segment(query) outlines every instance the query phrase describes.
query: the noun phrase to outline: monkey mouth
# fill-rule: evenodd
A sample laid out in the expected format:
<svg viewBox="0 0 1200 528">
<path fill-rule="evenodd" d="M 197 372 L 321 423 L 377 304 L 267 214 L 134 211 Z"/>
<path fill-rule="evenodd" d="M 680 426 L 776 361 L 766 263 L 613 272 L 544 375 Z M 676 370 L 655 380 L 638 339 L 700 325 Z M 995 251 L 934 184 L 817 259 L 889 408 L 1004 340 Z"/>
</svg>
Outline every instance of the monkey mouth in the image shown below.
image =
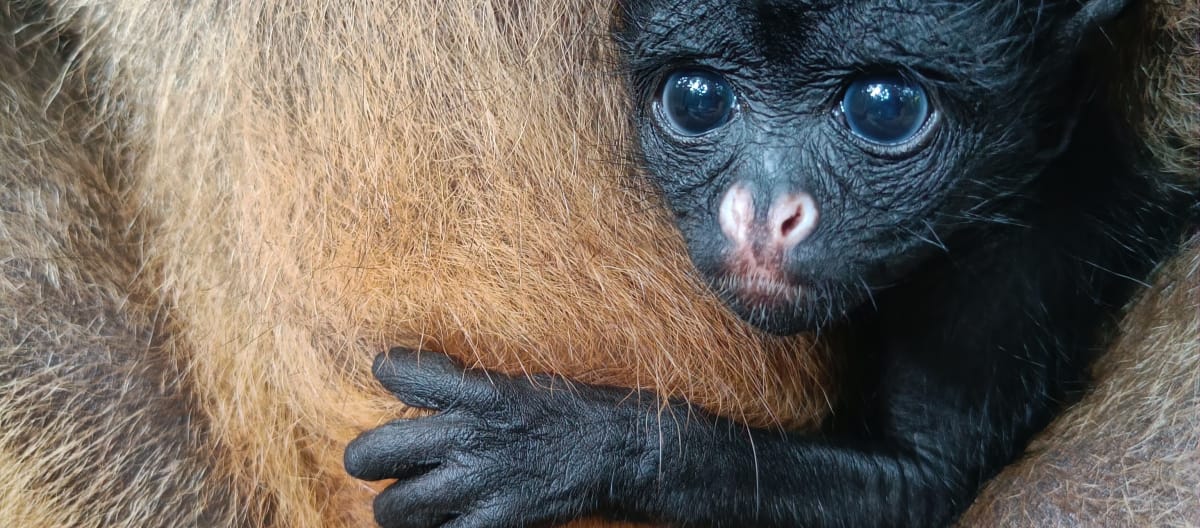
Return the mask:
<svg viewBox="0 0 1200 528">
<path fill-rule="evenodd" d="M 812 315 L 814 311 L 806 304 L 812 301 L 808 295 L 812 285 L 787 269 L 787 253 L 771 247 L 756 247 L 750 243 L 726 250 L 720 263 L 709 277 L 711 287 L 730 309 L 744 321 L 762 330 L 775 335 L 790 335 L 813 327 Z"/>
<path fill-rule="evenodd" d="M 809 305 L 815 300 L 812 296 L 814 285 L 805 275 L 789 270 L 789 253 L 776 245 L 750 243 L 730 244 L 713 253 L 698 252 L 702 256 L 711 256 L 716 258 L 693 259 L 711 291 L 720 298 L 729 310 L 745 322 L 767 333 L 783 336 L 797 333 L 813 327 L 813 311 Z"/>
<path fill-rule="evenodd" d="M 804 301 L 803 296 L 806 289 L 800 284 L 778 276 L 726 274 L 713 282 L 717 294 L 738 317 L 759 329 L 775 335 L 790 335 L 808 329 L 811 325 L 806 315 L 808 311 L 800 308 Z"/>
<path fill-rule="evenodd" d="M 729 276 L 723 281 L 722 290 L 735 297 L 742 305 L 767 308 L 793 304 L 800 295 L 801 286 L 785 280 L 780 277 L 773 277 L 761 275 L 754 276 Z"/>
<path fill-rule="evenodd" d="M 764 309 L 773 309 L 783 305 L 792 305 L 798 298 L 802 288 L 800 283 L 789 276 L 784 267 L 786 254 L 776 248 L 766 249 L 746 244 L 738 247 L 728 254 L 719 284 L 721 290 L 739 304 L 749 307 L 756 307 Z"/>
<path fill-rule="evenodd" d="M 758 326 L 758 320 L 765 318 L 773 319 L 782 314 L 794 312 L 805 289 L 802 284 L 791 280 L 781 274 L 756 273 L 744 274 L 726 272 L 712 282 L 718 294 L 732 310 L 745 320 Z"/>
</svg>

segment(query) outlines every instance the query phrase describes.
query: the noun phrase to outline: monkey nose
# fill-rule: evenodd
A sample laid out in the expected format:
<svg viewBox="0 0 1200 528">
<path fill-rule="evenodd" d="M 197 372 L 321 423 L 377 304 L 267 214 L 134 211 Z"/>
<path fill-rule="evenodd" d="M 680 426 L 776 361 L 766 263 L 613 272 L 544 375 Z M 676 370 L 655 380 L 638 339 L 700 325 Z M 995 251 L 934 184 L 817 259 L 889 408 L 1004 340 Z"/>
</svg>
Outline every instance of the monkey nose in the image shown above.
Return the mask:
<svg viewBox="0 0 1200 528">
<path fill-rule="evenodd" d="M 785 249 L 790 249 L 806 239 L 816 228 L 819 217 L 819 212 L 815 201 L 810 194 L 801 192 L 787 194 L 778 198 L 770 207 L 768 215 L 768 223 L 770 230 L 769 239 L 779 244 Z"/>
<path fill-rule="evenodd" d="M 747 185 L 739 183 L 732 186 L 721 200 L 718 217 L 723 232 L 735 246 L 764 246 L 786 251 L 802 242 L 816 229 L 819 217 L 818 208 L 814 199 L 810 194 L 803 192 L 787 193 L 777 197 L 770 205 L 763 218 L 757 219 L 753 192 Z"/>
</svg>

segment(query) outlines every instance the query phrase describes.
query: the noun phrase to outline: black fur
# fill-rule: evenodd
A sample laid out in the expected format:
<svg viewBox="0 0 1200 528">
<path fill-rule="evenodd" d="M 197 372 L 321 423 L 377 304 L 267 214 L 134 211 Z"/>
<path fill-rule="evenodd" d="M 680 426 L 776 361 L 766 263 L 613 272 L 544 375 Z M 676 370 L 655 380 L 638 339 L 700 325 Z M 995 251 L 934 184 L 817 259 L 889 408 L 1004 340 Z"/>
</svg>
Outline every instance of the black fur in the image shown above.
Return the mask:
<svg viewBox="0 0 1200 528">
<path fill-rule="evenodd" d="M 663 410 L 652 393 L 580 385 L 554 377 L 512 378 L 461 370 L 442 357 L 396 350 L 377 361 L 375 374 L 404 402 L 441 411 L 433 417 L 392 423 L 365 434 L 347 449 L 347 470 L 364 479 L 399 478 L 376 502 L 377 520 L 388 527 L 527 526 L 594 514 L 691 526 L 934 526 L 953 522 L 983 482 L 1009 463 L 1085 382 L 1085 369 L 1116 311 L 1178 238 L 1191 197 L 1172 189 L 1122 154 L 1132 151 L 1122 129 L 1100 106 L 1081 46 L 1095 27 L 1118 14 L 1125 1 L 834 2 L 630 0 L 617 30 L 627 66 L 644 163 L 674 212 L 697 268 L 740 316 L 768 331 L 782 334 L 836 323 L 855 339 L 841 354 L 858 371 L 860 388 L 818 435 L 751 429 L 675 402 Z M 818 230 L 788 253 L 781 267 L 796 290 L 786 304 L 758 302 L 729 287 L 739 279 L 727 264 L 729 245 L 716 221 L 718 199 L 733 182 L 751 181 L 776 193 L 802 188 L 822 205 Z M 859 74 L 893 70 L 926 87 L 936 110 L 924 139 L 908 147 L 883 149 L 848 134 L 834 108 L 846 85 Z M 664 74 L 679 66 L 708 68 L 729 78 L 740 96 L 738 112 L 726 126 L 699 138 L 678 137 L 660 123 L 652 103 Z"/>
</svg>

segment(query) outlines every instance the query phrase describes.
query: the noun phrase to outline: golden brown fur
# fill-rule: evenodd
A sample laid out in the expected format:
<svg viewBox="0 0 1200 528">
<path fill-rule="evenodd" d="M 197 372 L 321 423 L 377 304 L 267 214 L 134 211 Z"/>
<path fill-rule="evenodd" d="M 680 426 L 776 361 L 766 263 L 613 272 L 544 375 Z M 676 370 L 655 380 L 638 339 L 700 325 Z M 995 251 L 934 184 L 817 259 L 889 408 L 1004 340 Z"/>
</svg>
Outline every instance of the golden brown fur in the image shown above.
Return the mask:
<svg viewBox="0 0 1200 528">
<path fill-rule="evenodd" d="M 342 473 L 341 449 L 357 433 L 403 410 L 368 377 L 371 356 L 389 346 L 423 344 L 491 368 L 556 371 L 591 382 L 657 387 L 750 422 L 808 425 L 827 408 L 823 359 L 802 340 L 764 339 L 734 319 L 700 287 L 662 208 L 621 161 L 625 139 L 620 86 L 607 64 L 606 29 L 611 5 L 581 0 L 261 1 L 49 0 L 0 3 L 0 237 L 0 483 L 0 524 L 19 526 L 160 526 L 193 525 L 360 526 L 370 523 L 370 489 Z M 1132 316 L 1129 325 L 1139 329 L 1148 316 Z M 1182 408 L 1167 415 L 1195 421 Z"/>
<path fill-rule="evenodd" d="M 619 84 L 601 60 L 608 9 L 572 0 L 529 2 L 264 2 L 183 4 L 133 0 L 115 3 L 51 1 L 48 13 L 7 12 L 14 41 L 63 36 L 80 52 L 69 68 L 51 63 L 30 79 L 17 101 L 34 107 L 16 125 L 35 127 L 42 102 L 79 114 L 42 124 L 51 146 L 81 149 L 80 133 L 108 163 L 97 177 L 120 183 L 64 214 L 39 201 L 24 208 L 48 216 L 40 225 L 13 224 L 19 236 L 38 238 L 114 208 L 117 217 L 95 228 L 102 241 L 65 248 L 66 293 L 110 283 L 89 316 L 140 338 L 93 344 L 114 377 L 157 380 L 153 388 L 189 414 L 185 424 L 138 423 L 148 442 L 217 456 L 195 468 L 175 465 L 192 452 L 144 454 L 122 443 L 121 430 L 66 415 L 61 423 L 40 424 L 28 416 L 57 414 L 49 402 L 23 413 L 18 408 L 36 396 L 4 389 L 0 417 L 14 432 L 0 474 L 26 475 L 60 467 L 98 473 L 98 491 L 84 497 L 71 488 L 81 475 L 51 471 L 45 482 L 5 489 L 0 514 L 25 526 L 58 525 L 57 517 L 38 522 L 21 508 L 55 510 L 51 501 L 69 500 L 70 524 L 188 525 L 205 500 L 217 506 L 245 490 L 222 515 L 283 526 L 362 524 L 369 518 L 369 490 L 341 471 L 341 450 L 350 437 L 400 410 L 368 377 L 370 359 L 390 345 L 423 343 L 492 368 L 558 370 L 589 381 L 656 386 L 756 422 L 804 423 L 824 408 L 816 366 L 800 340 L 769 340 L 751 333 L 704 293 L 660 208 L 620 164 Z M 68 336 L 53 318 L 61 309 L 20 293 L 48 281 L 33 276 L 11 285 L 0 302 L 32 306 L 38 313 L 17 319 L 16 331 L 43 330 L 58 337 L 35 349 L 19 343 L 6 360 L 35 362 L 58 353 L 69 366 L 85 362 L 78 341 L 98 341 L 93 327 Z M 178 498 L 134 491 L 109 495 L 113 481 L 138 473 L 119 464 L 158 466 L 157 478 L 186 473 Z M 75 167 L 40 166 L 16 186 L 59 185 L 62 194 L 81 193 Z M 53 386 L 69 399 L 89 397 L 87 385 L 59 387 L 59 376 L 49 369 L 22 375 L 17 383 Z M 163 411 L 120 407 L 117 395 L 89 407 L 121 417 Z M 4 51 L 14 57 L 54 56 L 50 42 Z M 85 449 L 62 453 L 80 443 L 113 444 L 112 463 Z M 42 250 L 20 247 L 16 266 L 35 267 Z M 2 158 L 6 164 L 64 157 L 16 152 Z M 55 27 L 29 28 L 22 19 L 45 20 Z M 181 437 L 159 440 L 157 428 Z M 130 392 L 135 401 L 153 390 Z M 157 359 L 143 367 L 140 354 Z M 160 511 L 183 508 L 175 518 Z"/>
</svg>

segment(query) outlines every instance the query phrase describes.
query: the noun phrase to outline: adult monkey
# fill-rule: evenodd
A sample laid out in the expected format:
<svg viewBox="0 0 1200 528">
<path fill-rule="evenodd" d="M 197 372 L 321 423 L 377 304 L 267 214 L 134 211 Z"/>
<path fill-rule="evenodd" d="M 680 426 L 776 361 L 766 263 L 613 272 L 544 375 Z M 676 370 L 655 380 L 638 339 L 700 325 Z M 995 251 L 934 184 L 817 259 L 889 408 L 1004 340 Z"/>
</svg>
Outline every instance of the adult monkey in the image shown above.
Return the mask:
<svg viewBox="0 0 1200 528">
<path fill-rule="evenodd" d="M 12 1 L 0 3 L 0 193 L 0 306 L 5 317 L 0 350 L 0 521 L 11 526 L 186 525 L 360 526 L 369 515 L 369 493 L 340 473 L 341 446 L 358 431 L 395 414 L 389 397 L 369 388 L 365 365 L 376 350 L 430 336 L 440 348 L 490 367 L 548 369 L 594 382 L 660 387 L 752 423 L 770 423 L 773 415 L 799 426 L 819 408 L 798 344 L 765 340 L 736 323 L 686 278 L 687 262 L 665 223 L 607 160 L 623 117 L 612 113 L 615 87 L 589 67 L 610 13 L 582 0 L 479 3 L 428 0 L 395 4 L 307 3 Z M 1194 43 L 1194 2 L 1149 3 L 1129 42 L 1160 60 L 1130 64 L 1163 86 L 1151 106 L 1171 109 L 1146 126 L 1162 141 L 1155 157 L 1178 162 L 1177 174 L 1193 176 L 1196 134 L 1186 129 L 1191 99 L 1162 99 L 1191 92 L 1177 82 L 1195 69 L 1177 45 Z M 1162 280 L 1177 294 L 1152 297 L 1143 313 L 1161 312 L 1161 321 L 1131 321 L 1137 328 L 1163 328 L 1169 347 L 1116 376 L 1129 386 L 1093 405 L 1121 406 L 1159 389 L 1175 396 L 1162 412 L 1173 424 L 1194 423 L 1192 339 L 1185 265 Z M 1177 494 L 1147 496 L 1133 513 L 1168 512 L 1181 524 L 1195 518 L 1194 502 L 1173 500 L 1195 488 L 1175 488 Z M 1185 449 L 1167 449 L 1176 456 L 1165 471 L 1185 478 L 1196 466 Z M 1044 515 L 1026 496 L 1000 502 L 1018 513 Z M 1119 497 L 1094 497 L 1097 512 L 1122 513 Z M 1165 485 L 1163 466 L 1146 464 L 1136 474 Z M 1118 445 L 1091 450 L 1104 460 L 1122 460 Z M 1147 365 L 1175 383 L 1149 383 Z M 1174 439 L 1186 446 L 1196 430 L 1185 428 Z"/>
</svg>

